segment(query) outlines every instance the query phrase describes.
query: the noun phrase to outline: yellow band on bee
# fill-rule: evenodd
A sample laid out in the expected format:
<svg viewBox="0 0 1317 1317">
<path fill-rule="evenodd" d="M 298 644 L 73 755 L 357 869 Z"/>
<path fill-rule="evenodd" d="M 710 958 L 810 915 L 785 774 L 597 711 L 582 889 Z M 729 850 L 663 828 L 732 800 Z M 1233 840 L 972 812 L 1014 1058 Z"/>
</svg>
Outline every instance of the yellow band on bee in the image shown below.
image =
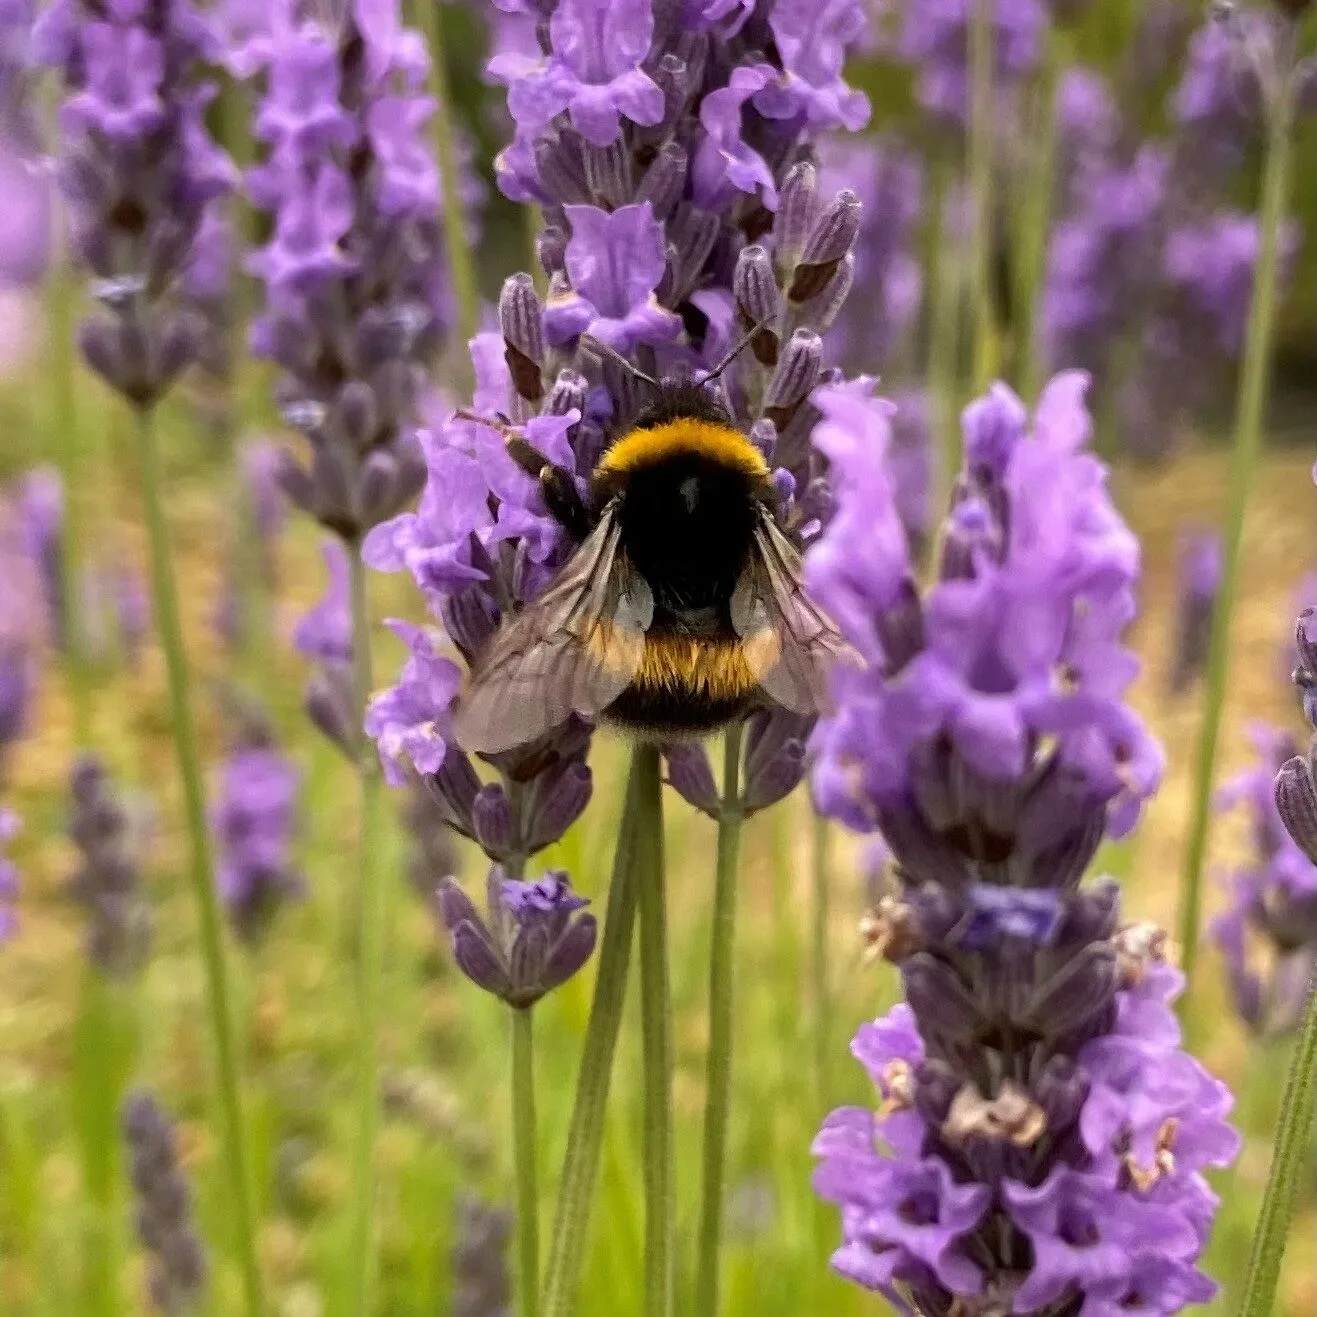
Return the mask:
<svg viewBox="0 0 1317 1317">
<path fill-rule="evenodd" d="M 598 473 L 624 474 L 671 457 L 698 456 L 742 472 L 751 477 L 768 476 L 768 468 L 763 456 L 744 434 L 732 427 L 693 418 L 681 418 L 650 428 L 634 430 L 622 436 L 605 452 L 597 468 Z"/>
<path fill-rule="evenodd" d="M 648 637 L 635 683 L 639 689 L 677 691 L 718 701 L 739 699 L 754 690 L 759 682 L 740 641 L 711 641 L 682 636 L 658 635 Z"/>
</svg>

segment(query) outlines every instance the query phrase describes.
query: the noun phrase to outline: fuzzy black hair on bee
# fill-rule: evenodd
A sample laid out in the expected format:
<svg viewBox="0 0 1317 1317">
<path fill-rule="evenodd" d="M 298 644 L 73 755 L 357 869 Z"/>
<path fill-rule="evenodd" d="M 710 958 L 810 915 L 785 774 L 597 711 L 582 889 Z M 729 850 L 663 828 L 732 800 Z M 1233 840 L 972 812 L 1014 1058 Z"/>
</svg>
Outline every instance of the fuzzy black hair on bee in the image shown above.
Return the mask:
<svg viewBox="0 0 1317 1317">
<path fill-rule="evenodd" d="M 645 388 L 649 396 L 601 455 L 582 499 L 570 474 L 547 461 L 509 424 L 471 416 L 501 431 L 514 460 L 541 483 L 547 509 L 580 544 L 543 595 L 503 622 L 458 705 L 457 739 L 469 752 L 498 753 L 537 738 L 575 712 L 619 726 L 646 740 L 661 741 L 706 736 L 759 707 L 775 704 L 805 715 L 823 708 L 829 668 L 849 651 L 834 625 L 803 592 L 799 549 L 777 520 L 777 494 L 766 458 L 737 425 L 712 383 L 750 340 L 750 335 L 704 378 L 655 380 L 607 349 Z"/>
</svg>

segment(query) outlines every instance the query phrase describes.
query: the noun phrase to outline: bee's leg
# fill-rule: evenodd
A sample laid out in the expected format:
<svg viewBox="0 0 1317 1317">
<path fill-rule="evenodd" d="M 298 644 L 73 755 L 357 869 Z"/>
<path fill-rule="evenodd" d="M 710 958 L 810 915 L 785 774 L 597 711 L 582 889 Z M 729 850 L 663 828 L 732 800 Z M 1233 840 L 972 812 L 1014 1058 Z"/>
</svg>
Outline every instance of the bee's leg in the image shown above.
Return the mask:
<svg viewBox="0 0 1317 1317">
<path fill-rule="evenodd" d="M 482 417 L 466 411 L 458 411 L 458 417 L 489 427 L 502 435 L 508 454 L 520 469 L 540 483 L 547 509 L 554 518 L 578 540 L 584 540 L 593 528 L 595 522 L 579 496 L 571 472 L 553 464 L 503 418 Z"/>
<path fill-rule="evenodd" d="M 581 499 L 571 474 L 561 467 L 546 463 L 540 469 L 538 476 L 546 506 L 551 515 L 578 541 L 584 540 L 593 528 L 594 521 Z"/>
</svg>

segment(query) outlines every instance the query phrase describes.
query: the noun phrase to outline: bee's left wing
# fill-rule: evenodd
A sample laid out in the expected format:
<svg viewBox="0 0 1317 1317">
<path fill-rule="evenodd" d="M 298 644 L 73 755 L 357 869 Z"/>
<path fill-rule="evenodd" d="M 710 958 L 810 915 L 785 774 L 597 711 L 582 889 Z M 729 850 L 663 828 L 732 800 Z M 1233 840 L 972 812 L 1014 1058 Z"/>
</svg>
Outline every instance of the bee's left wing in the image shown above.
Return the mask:
<svg viewBox="0 0 1317 1317">
<path fill-rule="evenodd" d="M 801 556 L 766 508 L 761 509 L 755 532 L 751 561 L 744 572 L 731 600 L 731 621 L 742 640 L 744 652 L 761 688 L 773 701 L 793 712 L 804 714 L 820 713 L 828 705 L 828 673 L 835 662 L 857 662 L 857 656 L 828 616 L 807 596 L 801 579 Z"/>
</svg>

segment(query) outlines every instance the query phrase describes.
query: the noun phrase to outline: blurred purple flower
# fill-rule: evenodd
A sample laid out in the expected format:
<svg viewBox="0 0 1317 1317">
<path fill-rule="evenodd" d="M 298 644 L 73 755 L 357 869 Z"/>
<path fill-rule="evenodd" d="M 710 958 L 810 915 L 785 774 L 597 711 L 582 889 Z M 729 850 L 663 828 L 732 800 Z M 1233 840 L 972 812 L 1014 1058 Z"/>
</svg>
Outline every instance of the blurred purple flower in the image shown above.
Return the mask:
<svg viewBox="0 0 1317 1317">
<path fill-rule="evenodd" d="M 171 0 L 155 6 L 123 6 L 107 11 L 84 0 L 57 0 L 40 14 L 33 36 L 33 58 L 60 71 L 67 89 L 59 121 L 65 144 L 59 172 L 69 201 L 74 253 L 96 279 L 93 288 L 103 310 L 84 324 L 80 344 L 90 365 L 115 390 L 140 409 L 153 406 L 185 367 L 199 358 L 204 335 L 200 321 L 177 295 L 208 216 L 235 184 L 233 165 L 208 135 L 204 113 L 215 88 L 202 77 L 202 64 L 216 52 L 208 19 L 186 0 Z"/>
<path fill-rule="evenodd" d="M 266 626 L 252 614 L 255 608 L 267 608 L 278 587 L 278 543 L 287 518 L 288 505 L 279 480 L 284 457 L 275 440 L 261 438 L 247 441 L 238 452 L 242 507 L 231 528 L 226 553 L 223 581 L 215 619 L 216 630 L 230 648 L 239 649 L 248 642 L 253 626 Z"/>
<path fill-rule="evenodd" d="M 1178 590 L 1173 659 L 1169 686 L 1174 694 L 1182 694 L 1205 669 L 1210 642 L 1212 622 L 1222 571 L 1222 543 L 1220 534 L 1214 530 L 1181 534 L 1178 561 Z"/>
<path fill-rule="evenodd" d="M 293 865 L 292 850 L 296 829 L 300 774 L 294 763 L 271 744 L 259 741 L 238 746 L 223 766 L 211 822 L 217 843 L 217 885 L 236 934 L 248 944 L 259 940 L 282 904 L 305 896 L 305 880 Z"/>
<path fill-rule="evenodd" d="M 150 911 L 139 890 L 139 865 L 129 815 L 115 794 L 103 764 L 93 756 L 83 756 L 75 763 L 70 780 L 72 808 L 68 832 L 81 857 L 69 891 L 87 915 L 85 946 L 87 958 L 99 971 L 115 978 L 128 978 L 141 968 L 149 951 L 152 926 Z"/>
<path fill-rule="evenodd" d="M 253 350 L 282 368 L 278 392 L 285 420 L 306 437 L 312 454 L 309 468 L 286 453 L 280 477 L 289 499 L 349 543 L 409 504 L 422 486 L 423 468 L 416 438 L 417 396 L 424 369 L 438 350 L 453 315 L 441 235 L 439 183 L 426 132 L 434 104 L 423 92 L 429 61 L 419 35 L 402 25 L 397 0 L 353 0 L 339 25 L 326 18 L 274 24 L 242 52 L 241 69 L 264 69 L 264 91 L 254 133 L 268 147 L 267 159 L 248 175 L 252 198 L 272 218 L 272 240 L 249 259 L 248 266 L 265 284 L 266 304 L 252 331 Z"/>
<path fill-rule="evenodd" d="M 129 1155 L 129 1174 L 136 1196 L 136 1229 L 151 1259 L 147 1288 L 151 1307 L 162 1314 L 185 1314 L 199 1305 L 206 1287 L 209 1268 L 205 1247 L 197 1231 L 190 1186 L 180 1169 L 173 1124 L 152 1094 L 144 1089 L 135 1089 L 125 1099 L 120 1117 Z"/>
<path fill-rule="evenodd" d="M 43 591 L 48 619 L 49 633 L 60 647 L 64 646 L 65 593 L 63 542 L 64 532 L 64 492 L 62 479 L 57 469 L 51 466 L 43 466 L 29 471 L 21 481 L 18 505 L 26 551 L 38 574 Z"/>
<path fill-rule="evenodd" d="M 897 54 L 916 69 L 916 95 L 923 106 L 933 113 L 963 126 L 969 113 L 969 31 L 973 0 L 923 0 L 907 7 L 897 47 Z M 995 39 L 994 69 L 998 94 L 1021 82 L 1038 63 L 1048 15 L 1039 0 L 995 0 L 990 9 Z"/>
<path fill-rule="evenodd" d="M 451 877 L 439 885 L 438 912 L 452 940 L 454 955 L 461 971 L 478 986 L 516 1008 L 525 1009 L 576 974 L 592 955 L 598 931 L 594 916 L 579 913 L 589 902 L 572 891 L 565 873 L 551 870 L 533 882 L 510 879 L 495 865 L 488 878 L 488 919 L 484 918 Z"/>
<path fill-rule="evenodd" d="M 18 815 L 5 806 L 0 805 L 0 943 L 6 941 L 14 932 L 18 922 L 13 908 L 19 892 L 19 874 L 17 868 L 3 852 L 21 829 Z"/>
<path fill-rule="evenodd" d="M 1228 982 L 1238 1013 L 1249 1028 L 1260 1035 L 1274 1035 L 1295 1029 L 1300 1019 L 1307 985 L 1317 966 L 1317 865 L 1299 846 L 1305 835 L 1303 816 L 1292 804 L 1303 797 L 1305 763 L 1291 734 L 1257 723 L 1249 730 L 1259 758 L 1257 764 L 1226 783 L 1217 794 L 1218 810 L 1244 809 L 1249 825 L 1250 861 L 1224 874 L 1230 904 L 1212 921 L 1209 934 L 1224 957 Z"/>
<path fill-rule="evenodd" d="M 507 1247 L 512 1228 L 512 1218 L 508 1211 L 465 1197 L 458 1201 L 458 1225 L 452 1253 L 451 1270 L 453 1281 L 452 1317 L 508 1317 L 512 1310 L 512 1285 L 507 1257 Z"/>
<path fill-rule="evenodd" d="M 497 55 L 488 66 L 491 77 L 509 87 L 508 107 L 520 131 L 535 135 L 565 111 L 573 127 L 591 146 L 606 147 L 618 139 L 623 118 L 637 124 L 654 125 L 664 117 L 664 92 L 641 67 L 650 51 L 654 28 L 652 6 L 644 0 L 559 0 L 549 19 L 550 53 L 538 59 L 508 54 Z"/>
<path fill-rule="evenodd" d="M 942 531 L 938 579 L 921 594 L 915 582 L 887 459 L 893 410 L 863 381 L 820 389 L 816 443 L 833 461 L 836 511 L 806 558 L 807 583 L 870 665 L 834 673 L 835 712 L 821 720 L 814 738 L 814 791 L 820 808 L 865 832 L 878 830 L 890 853 L 886 891 L 865 923 L 870 947 L 900 967 L 907 1002 L 858 1034 L 853 1049 L 880 1091 L 880 1106 L 834 1111 L 815 1140 L 817 1192 L 842 1206 L 843 1242 L 833 1266 L 904 1310 L 947 1315 L 976 1300 L 1010 1312 L 1142 1302 L 1167 1315 L 1210 1296 L 1213 1287 L 1195 1268 L 1216 1203 L 1200 1173 L 1232 1159 L 1238 1142 L 1225 1122 L 1231 1097 L 1182 1051 L 1170 1003 L 1181 978 L 1161 961 L 1165 937 L 1148 926 L 1121 924 L 1116 884 L 1081 882 L 1104 834 L 1125 833 L 1161 777 L 1161 751 L 1122 699 L 1136 666 L 1119 637 L 1133 615 L 1139 546 L 1109 501 L 1103 467 L 1083 450 L 1091 434 L 1082 373 L 1050 381 L 1032 414 L 1001 384 L 964 410 L 964 463 Z"/>
<path fill-rule="evenodd" d="M 854 192 L 862 207 L 860 230 L 854 249 L 856 282 L 865 290 L 864 298 L 848 298 L 828 338 L 835 358 L 849 371 L 876 374 L 887 369 L 906 340 L 919 311 L 922 294 L 922 270 L 913 250 L 923 202 L 923 181 L 919 157 L 895 144 L 829 137 L 821 145 L 820 185 L 826 193 L 845 187 Z"/>
</svg>

